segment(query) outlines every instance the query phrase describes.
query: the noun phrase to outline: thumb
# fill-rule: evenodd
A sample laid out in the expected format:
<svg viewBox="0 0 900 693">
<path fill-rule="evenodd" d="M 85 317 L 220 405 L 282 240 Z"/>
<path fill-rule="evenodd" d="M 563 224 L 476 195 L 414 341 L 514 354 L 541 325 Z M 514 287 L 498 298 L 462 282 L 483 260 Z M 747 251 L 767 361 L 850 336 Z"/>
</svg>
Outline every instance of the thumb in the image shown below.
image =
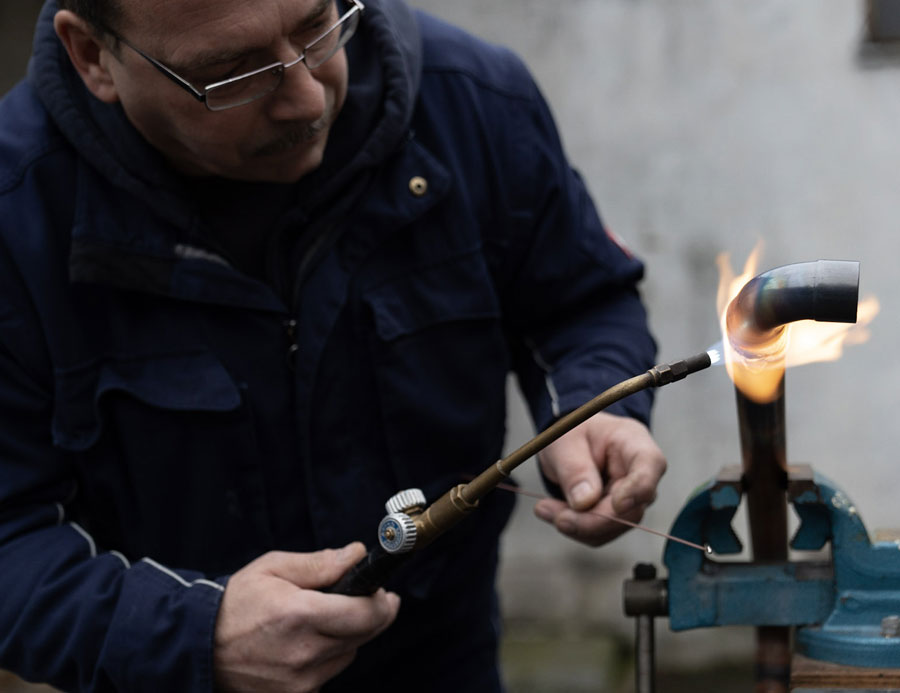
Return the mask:
<svg viewBox="0 0 900 693">
<path fill-rule="evenodd" d="M 339 549 L 328 549 L 316 552 L 304 553 L 272 552 L 264 557 L 271 559 L 265 569 L 271 574 L 306 589 L 315 589 L 329 586 L 337 582 L 350 568 L 364 557 L 366 553 L 365 546 L 360 542 L 354 542 Z"/>
<path fill-rule="evenodd" d="M 603 485 L 599 472 L 592 456 L 588 440 L 577 427 L 547 447 L 538 455 L 544 472 L 550 480 L 558 484 L 562 490 L 570 507 L 576 510 L 587 510 L 599 501 Z"/>
</svg>

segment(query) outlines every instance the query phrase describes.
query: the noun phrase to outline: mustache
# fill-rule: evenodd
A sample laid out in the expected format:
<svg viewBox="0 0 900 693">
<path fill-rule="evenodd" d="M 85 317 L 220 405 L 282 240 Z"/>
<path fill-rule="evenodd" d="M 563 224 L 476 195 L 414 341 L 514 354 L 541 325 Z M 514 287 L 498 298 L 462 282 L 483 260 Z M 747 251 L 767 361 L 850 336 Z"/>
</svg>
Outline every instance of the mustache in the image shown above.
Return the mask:
<svg viewBox="0 0 900 693">
<path fill-rule="evenodd" d="M 298 145 L 311 141 L 327 129 L 330 122 L 329 114 L 325 114 L 320 118 L 310 123 L 297 124 L 275 139 L 257 149 L 255 153 L 258 156 L 267 156 L 279 154 L 287 151 Z"/>
</svg>

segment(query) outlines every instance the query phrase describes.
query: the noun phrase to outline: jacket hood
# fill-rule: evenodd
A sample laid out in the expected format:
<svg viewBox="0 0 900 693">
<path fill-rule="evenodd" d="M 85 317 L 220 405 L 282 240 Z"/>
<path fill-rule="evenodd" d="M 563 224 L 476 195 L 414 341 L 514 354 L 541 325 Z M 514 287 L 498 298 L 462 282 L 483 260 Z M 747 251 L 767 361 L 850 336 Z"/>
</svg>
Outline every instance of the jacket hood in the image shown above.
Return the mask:
<svg viewBox="0 0 900 693">
<path fill-rule="evenodd" d="M 413 12 L 402 0 L 368 0 L 356 37 L 348 43 L 349 79 L 347 100 L 332 129 L 322 166 L 303 178 L 297 189 L 306 212 L 319 206 L 362 170 L 379 165 L 404 139 L 413 113 L 420 77 L 422 57 L 421 41 Z M 68 141 L 106 180 L 152 203 L 152 207 L 183 227 L 194 214 L 193 204 L 185 197 L 183 180 L 131 125 L 120 105 L 101 103 L 86 89 L 53 29 L 53 18 L 58 9 L 56 0 L 47 0 L 38 20 L 28 77 L 52 118 Z"/>
</svg>

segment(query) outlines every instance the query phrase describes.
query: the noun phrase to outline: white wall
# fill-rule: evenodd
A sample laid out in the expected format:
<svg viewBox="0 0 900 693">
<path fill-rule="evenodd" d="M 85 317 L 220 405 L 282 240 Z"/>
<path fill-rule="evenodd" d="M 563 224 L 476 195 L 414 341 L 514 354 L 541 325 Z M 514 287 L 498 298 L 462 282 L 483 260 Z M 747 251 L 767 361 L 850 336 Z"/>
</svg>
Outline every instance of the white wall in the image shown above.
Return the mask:
<svg viewBox="0 0 900 693">
<path fill-rule="evenodd" d="M 788 460 L 809 463 L 839 484 L 855 500 L 869 529 L 899 526 L 895 451 L 900 443 L 900 426 L 896 425 L 900 363 L 896 360 L 900 177 L 900 62 L 862 60 L 863 4 L 842 0 L 499 0 L 413 0 L 416 5 L 516 50 L 528 63 L 550 101 L 572 161 L 582 171 L 609 226 L 646 260 L 649 275 L 643 288 L 663 361 L 701 351 L 718 338 L 715 312 L 716 254 L 727 250 L 738 268 L 759 239 L 765 243 L 760 269 L 821 258 L 861 261 L 861 295 L 876 294 L 882 306 L 868 343 L 850 348 L 841 361 L 793 368 L 787 375 Z M 548 619 L 580 633 L 598 626 L 629 634 L 632 626 L 621 614 L 621 583 L 638 560 L 661 563 L 662 541 L 636 531 L 602 550 L 583 549 L 548 531 L 530 515 L 531 502 L 524 498 L 505 544 L 504 607 L 511 622 Z M 740 458 L 733 390 L 721 367 L 659 391 L 653 429 L 671 464 L 657 502 L 644 518 L 648 525 L 667 530 L 693 488 Z M 662 662 L 717 659 L 724 652 L 749 654 L 748 631 L 661 634 Z M 511 444 L 526 441 L 531 429 L 518 402 L 511 415 Z M 530 468 L 520 475 L 527 486 L 540 488 Z"/>
</svg>

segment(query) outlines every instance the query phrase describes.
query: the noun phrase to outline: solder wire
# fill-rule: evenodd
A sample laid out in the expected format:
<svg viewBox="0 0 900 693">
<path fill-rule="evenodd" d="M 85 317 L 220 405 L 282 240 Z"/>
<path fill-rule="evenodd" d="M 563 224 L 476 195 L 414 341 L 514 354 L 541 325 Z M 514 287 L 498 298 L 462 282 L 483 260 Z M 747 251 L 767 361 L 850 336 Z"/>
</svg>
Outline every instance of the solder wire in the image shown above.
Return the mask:
<svg viewBox="0 0 900 693">
<path fill-rule="evenodd" d="M 708 545 L 702 545 L 674 536 L 631 521 L 621 517 L 597 511 L 588 510 L 581 513 L 599 517 L 628 526 L 632 528 L 647 532 L 701 551 L 707 554 L 711 554 L 713 549 Z M 498 483 L 495 488 L 508 491 L 539 500 L 552 499 L 551 496 L 523 489 L 513 485 L 502 483 Z"/>
</svg>

